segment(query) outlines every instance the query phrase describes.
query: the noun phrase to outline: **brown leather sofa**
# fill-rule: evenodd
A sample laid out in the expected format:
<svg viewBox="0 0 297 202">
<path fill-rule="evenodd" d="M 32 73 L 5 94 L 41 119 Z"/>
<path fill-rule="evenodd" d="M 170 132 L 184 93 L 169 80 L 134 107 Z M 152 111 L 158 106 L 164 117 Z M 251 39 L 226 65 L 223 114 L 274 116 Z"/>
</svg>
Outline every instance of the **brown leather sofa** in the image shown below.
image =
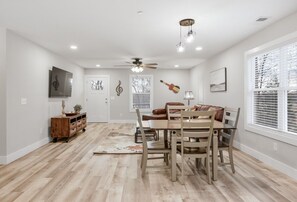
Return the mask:
<svg viewBox="0 0 297 202">
<path fill-rule="evenodd" d="M 143 115 L 142 118 L 144 120 L 167 120 L 167 106 L 170 105 L 184 105 L 184 103 L 178 102 L 168 102 L 165 104 L 165 108 L 154 109 L 151 115 Z M 194 110 L 203 111 L 208 111 L 213 110 L 211 111 L 216 111 L 215 120 L 220 121 L 222 121 L 224 112 L 224 108 L 219 106 L 208 105 L 202 104 L 196 104 L 198 105 L 194 105 L 192 109 Z"/>
<path fill-rule="evenodd" d="M 167 120 L 167 106 L 170 105 L 179 106 L 179 105 L 183 106 L 184 104 L 185 103 L 177 102 L 168 102 L 165 104 L 165 108 L 161 108 L 155 109 L 151 112 L 153 113 L 149 115 L 144 115 L 142 116 L 142 120 Z"/>
</svg>

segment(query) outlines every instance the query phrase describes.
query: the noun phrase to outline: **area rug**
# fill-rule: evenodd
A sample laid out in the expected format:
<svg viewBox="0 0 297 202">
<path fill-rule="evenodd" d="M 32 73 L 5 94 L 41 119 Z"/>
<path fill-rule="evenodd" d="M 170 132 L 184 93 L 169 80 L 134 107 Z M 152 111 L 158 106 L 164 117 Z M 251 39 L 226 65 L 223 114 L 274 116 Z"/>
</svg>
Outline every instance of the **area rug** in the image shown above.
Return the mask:
<svg viewBox="0 0 297 202">
<path fill-rule="evenodd" d="M 107 137 L 103 140 L 93 153 L 96 154 L 142 154 L 142 144 L 140 144 L 134 143 L 134 134 L 129 134 L 118 132 L 114 132 L 114 131 L 109 133 Z"/>
</svg>

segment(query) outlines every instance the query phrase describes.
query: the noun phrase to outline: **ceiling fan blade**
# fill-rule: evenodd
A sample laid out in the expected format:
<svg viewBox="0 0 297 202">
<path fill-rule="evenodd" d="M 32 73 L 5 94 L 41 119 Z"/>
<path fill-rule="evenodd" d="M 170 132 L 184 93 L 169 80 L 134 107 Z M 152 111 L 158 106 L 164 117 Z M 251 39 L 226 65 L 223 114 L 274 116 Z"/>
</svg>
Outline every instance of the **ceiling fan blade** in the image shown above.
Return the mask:
<svg viewBox="0 0 297 202">
<path fill-rule="evenodd" d="M 144 66 L 142 67 L 153 69 L 157 69 L 157 67 L 151 66 Z"/>
<path fill-rule="evenodd" d="M 125 65 L 114 65 L 114 67 L 129 67 L 134 65 L 132 64 L 129 64 Z"/>
<path fill-rule="evenodd" d="M 147 63 L 143 65 L 154 65 L 152 66 L 157 65 L 159 64 L 156 63 Z"/>
</svg>

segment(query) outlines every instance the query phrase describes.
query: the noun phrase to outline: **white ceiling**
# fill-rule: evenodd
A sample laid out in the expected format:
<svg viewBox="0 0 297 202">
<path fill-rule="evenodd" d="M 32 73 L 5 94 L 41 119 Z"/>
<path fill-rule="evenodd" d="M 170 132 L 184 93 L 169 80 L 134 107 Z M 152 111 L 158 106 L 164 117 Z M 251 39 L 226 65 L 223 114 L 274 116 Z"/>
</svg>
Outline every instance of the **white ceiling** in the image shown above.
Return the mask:
<svg viewBox="0 0 297 202">
<path fill-rule="evenodd" d="M 296 11 L 297 7 L 297 0 L 174 0 L 53 0 L 0 0 L 0 26 L 8 28 L 46 48 L 67 58 L 79 65 L 86 68 L 96 68 L 95 64 L 99 64 L 104 68 L 112 68 L 116 65 L 122 64 L 134 57 L 142 57 L 144 62 L 157 62 L 160 68 L 172 68 L 176 63 L 182 68 L 190 68 L 200 63 L 204 60 L 222 51 L 272 23 Z M 176 53 L 176 45 L 179 41 L 179 21 L 185 18 L 193 18 L 196 22 L 193 27 L 196 34 L 196 38 L 193 44 L 186 44 L 186 51 L 182 53 Z M 255 22 L 258 17 L 270 17 L 266 22 Z M 70 44 L 78 45 L 78 50 L 74 51 L 69 49 Z M 204 46 L 202 51 L 195 51 L 195 46 Z M 142 15 L 137 14 L 138 11 L 143 11 Z"/>
</svg>

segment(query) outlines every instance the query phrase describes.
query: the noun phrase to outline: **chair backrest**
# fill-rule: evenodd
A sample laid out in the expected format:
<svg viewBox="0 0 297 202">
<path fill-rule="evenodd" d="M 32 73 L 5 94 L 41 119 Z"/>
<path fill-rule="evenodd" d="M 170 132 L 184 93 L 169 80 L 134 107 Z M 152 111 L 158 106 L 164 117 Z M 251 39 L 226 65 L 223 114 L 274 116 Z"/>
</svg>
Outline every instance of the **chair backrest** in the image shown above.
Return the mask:
<svg viewBox="0 0 297 202">
<path fill-rule="evenodd" d="M 224 123 L 232 126 L 236 128 L 237 128 L 238 121 L 240 112 L 240 108 L 231 108 L 225 107 L 224 111 L 223 122 Z M 233 141 L 236 130 L 237 129 L 226 129 L 222 131 L 221 130 L 220 136 L 221 140 L 220 141 L 226 146 L 231 146 L 233 145 Z"/>
<path fill-rule="evenodd" d="M 182 155 L 185 147 L 192 149 L 206 148 L 208 153 L 209 152 L 213 130 L 214 119 L 215 113 L 214 111 L 182 111 L 181 114 L 181 137 Z M 211 118 L 207 119 L 195 119 L 192 117 L 198 117 L 201 116 L 208 116 Z M 203 137 L 203 141 L 194 141 L 196 142 L 186 140 L 187 138 L 190 140 L 194 138 L 198 139 Z"/>
<path fill-rule="evenodd" d="M 140 113 L 140 111 L 137 107 L 136 109 L 136 112 L 138 120 L 139 129 L 141 133 L 143 146 L 143 150 L 147 150 L 147 142 L 143 127 L 142 121 Z"/>
<path fill-rule="evenodd" d="M 176 119 L 180 119 L 181 117 L 181 113 L 182 111 L 186 111 L 192 109 L 188 106 L 182 106 L 168 105 L 167 108 L 167 114 L 168 120 Z"/>
</svg>

